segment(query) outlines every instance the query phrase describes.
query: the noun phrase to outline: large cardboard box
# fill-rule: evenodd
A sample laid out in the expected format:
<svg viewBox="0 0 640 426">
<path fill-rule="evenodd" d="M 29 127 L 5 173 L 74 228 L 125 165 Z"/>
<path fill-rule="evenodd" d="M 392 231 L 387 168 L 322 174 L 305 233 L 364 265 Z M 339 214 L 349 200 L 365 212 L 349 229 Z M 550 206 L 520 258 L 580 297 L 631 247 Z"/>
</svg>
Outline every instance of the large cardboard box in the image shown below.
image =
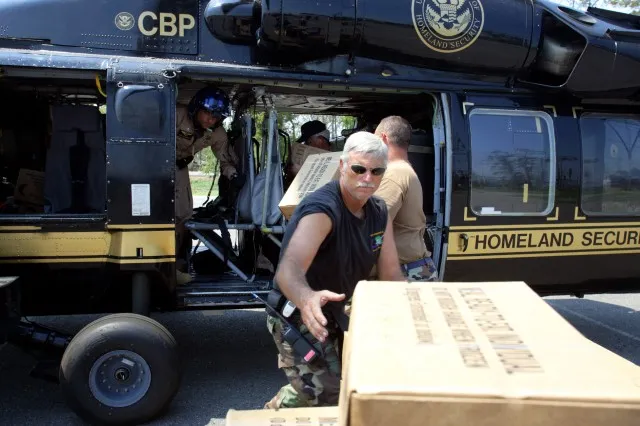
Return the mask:
<svg viewBox="0 0 640 426">
<path fill-rule="evenodd" d="M 345 347 L 345 361 L 340 403 L 339 425 L 344 426 L 386 426 L 390 424 L 408 426 L 640 426 L 640 367 L 587 340 L 523 282 L 483 283 L 428 283 L 360 282 L 354 294 L 349 331 Z"/>
<path fill-rule="evenodd" d="M 339 163 L 342 152 L 329 152 L 331 153 L 309 155 L 280 202 L 279 207 L 285 218 L 290 219 L 296 207 L 304 197 L 332 180 L 339 178 Z"/>
<path fill-rule="evenodd" d="M 318 154 L 324 154 L 330 152 L 325 150 L 307 145 L 299 143 L 291 143 L 291 160 L 292 164 L 296 165 L 301 167 L 304 163 L 309 155 Z"/>
<path fill-rule="evenodd" d="M 288 408 L 276 410 L 228 410 L 226 418 L 226 426 L 322 426 L 337 426 L 338 422 L 338 407 L 314 407 L 310 408 Z"/>
</svg>

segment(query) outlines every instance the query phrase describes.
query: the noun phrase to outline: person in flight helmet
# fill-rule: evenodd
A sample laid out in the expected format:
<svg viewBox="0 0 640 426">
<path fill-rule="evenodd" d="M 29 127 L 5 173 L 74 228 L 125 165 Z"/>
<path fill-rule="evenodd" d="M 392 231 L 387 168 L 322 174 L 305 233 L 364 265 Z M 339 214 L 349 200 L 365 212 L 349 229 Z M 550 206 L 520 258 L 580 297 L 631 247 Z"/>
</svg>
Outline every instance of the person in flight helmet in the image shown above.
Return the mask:
<svg viewBox="0 0 640 426">
<path fill-rule="evenodd" d="M 193 213 L 193 200 L 189 175 L 188 166 L 194 159 L 195 154 L 206 148 L 210 147 L 219 163 L 221 175 L 230 185 L 241 189 L 243 182 L 236 169 L 238 158 L 234 150 L 229 145 L 226 131 L 222 126 L 222 121 L 230 115 L 230 101 L 225 92 L 215 87 L 205 87 L 197 92 L 186 107 L 178 106 L 176 112 L 176 173 L 175 192 L 176 220 L 177 276 L 178 284 L 184 284 L 192 279 L 187 272 L 187 263 L 186 258 L 191 246 L 191 240 L 184 225 L 191 217 Z"/>
</svg>

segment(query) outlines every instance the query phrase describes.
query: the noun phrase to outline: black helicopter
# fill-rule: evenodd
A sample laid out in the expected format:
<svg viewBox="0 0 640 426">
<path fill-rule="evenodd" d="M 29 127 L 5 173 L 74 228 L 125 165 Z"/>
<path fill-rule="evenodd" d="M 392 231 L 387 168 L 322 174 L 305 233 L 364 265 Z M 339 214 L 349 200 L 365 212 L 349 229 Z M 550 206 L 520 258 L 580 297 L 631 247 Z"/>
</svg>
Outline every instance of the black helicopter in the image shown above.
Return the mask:
<svg viewBox="0 0 640 426">
<path fill-rule="evenodd" d="M 287 220 L 276 210 L 292 136 L 277 125 L 278 112 L 357 117 L 356 126 L 334 136 L 338 141 L 356 130 L 371 129 L 384 115 L 404 115 L 415 128 L 409 157 L 424 188 L 425 236 L 443 281 L 525 281 L 541 295 L 639 291 L 640 283 L 640 127 L 640 17 L 594 8 L 582 12 L 544 0 L 364 0 L 347 2 L 215 0 L 109 0 L 0 0 L 0 98 L 5 104 L 0 119 L 0 274 L 0 342 L 49 347 L 63 353 L 59 379 L 70 406 L 86 420 L 111 423 L 140 422 L 156 417 L 171 401 L 179 386 L 175 338 L 157 322 L 140 316 L 154 311 L 258 307 L 253 295 L 266 294 L 272 287 L 273 272 L 255 268 L 256 242 L 265 252 L 276 251 Z M 215 84 L 231 95 L 234 113 L 228 133 L 251 185 L 266 174 L 263 190 L 251 199 L 271 211 L 257 218 L 237 213 L 212 222 L 203 207 L 189 224 L 189 230 L 216 263 L 217 270 L 195 267 L 196 279 L 186 286 L 175 286 L 175 109 L 207 84 Z M 25 316 L 112 312 L 71 337 L 20 319 Z M 114 374 L 103 387 L 95 378 L 104 353 L 113 355 Z M 124 398 L 110 389 L 128 389 L 130 378 L 149 377 L 155 377 Z M 261 141 L 257 141 L 255 110 L 265 111 Z M 116 348 L 135 340 L 139 351 L 116 352 Z M 238 236 L 234 243 L 215 234 L 221 230 Z"/>
</svg>

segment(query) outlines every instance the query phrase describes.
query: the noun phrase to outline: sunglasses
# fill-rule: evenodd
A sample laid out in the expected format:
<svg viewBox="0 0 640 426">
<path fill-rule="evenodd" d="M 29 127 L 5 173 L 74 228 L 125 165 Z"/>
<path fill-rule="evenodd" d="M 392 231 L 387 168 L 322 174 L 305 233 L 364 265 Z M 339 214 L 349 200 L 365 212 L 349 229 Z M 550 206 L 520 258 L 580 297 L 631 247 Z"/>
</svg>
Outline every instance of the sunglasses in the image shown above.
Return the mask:
<svg viewBox="0 0 640 426">
<path fill-rule="evenodd" d="M 377 176 L 379 176 L 385 173 L 386 169 L 385 167 L 380 167 L 369 169 L 361 165 L 355 164 L 351 166 L 351 170 L 355 173 L 359 175 L 364 174 L 368 170 L 370 171 L 372 175 Z"/>
</svg>

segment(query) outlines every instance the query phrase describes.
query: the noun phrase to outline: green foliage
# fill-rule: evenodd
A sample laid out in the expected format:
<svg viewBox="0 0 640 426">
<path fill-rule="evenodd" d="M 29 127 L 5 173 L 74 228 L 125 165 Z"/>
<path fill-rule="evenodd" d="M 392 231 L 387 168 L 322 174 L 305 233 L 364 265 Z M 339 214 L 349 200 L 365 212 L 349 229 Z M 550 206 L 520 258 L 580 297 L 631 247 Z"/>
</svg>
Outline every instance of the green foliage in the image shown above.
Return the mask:
<svg viewBox="0 0 640 426">
<path fill-rule="evenodd" d="M 200 164 L 199 165 L 199 171 L 208 174 L 213 173 L 218 162 L 211 149 L 208 148 L 201 151 L 198 155 Z"/>
<path fill-rule="evenodd" d="M 288 134 L 290 143 L 294 143 L 301 135 L 301 126 L 306 122 L 312 120 L 319 120 L 325 123 L 331 134 L 332 139 L 341 139 L 341 131 L 344 129 L 351 129 L 355 127 L 357 121 L 355 117 L 347 116 L 317 115 L 319 114 L 300 115 L 287 112 L 278 112 L 277 119 L 278 128 L 282 130 Z M 207 148 L 198 153 L 188 168 L 192 171 L 198 171 L 208 174 L 216 172 L 217 160 L 213 154 L 211 149 Z M 266 122 L 267 114 L 263 111 L 254 111 L 252 115 L 255 121 L 256 133 L 255 138 L 261 145 L 263 140 L 263 135 L 266 130 Z M 288 148 L 285 143 L 285 139 L 280 136 L 280 151 L 283 161 L 288 153 Z M 344 142 L 339 140 L 338 148 L 340 150 Z"/>
</svg>

